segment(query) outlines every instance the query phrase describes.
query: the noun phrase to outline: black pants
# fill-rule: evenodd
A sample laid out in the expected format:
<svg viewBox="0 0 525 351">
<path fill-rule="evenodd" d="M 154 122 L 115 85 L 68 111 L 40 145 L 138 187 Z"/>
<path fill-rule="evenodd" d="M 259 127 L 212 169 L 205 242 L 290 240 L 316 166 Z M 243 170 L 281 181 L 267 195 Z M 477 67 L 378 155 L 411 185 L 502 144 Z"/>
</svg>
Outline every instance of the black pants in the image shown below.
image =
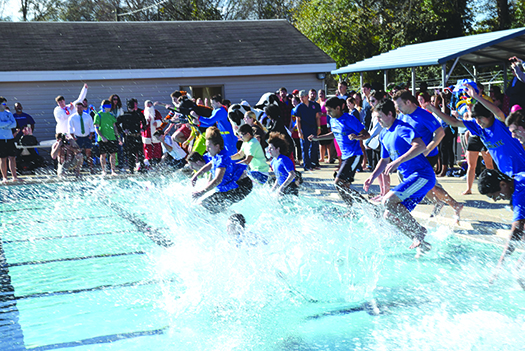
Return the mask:
<svg viewBox="0 0 525 351">
<path fill-rule="evenodd" d="M 142 141 L 141 137 L 126 136 L 125 139 L 124 152 L 126 156 L 128 163 L 128 168 L 132 174 L 133 172 L 137 161 L 140 162 L 141 169 L 145 169 L 144 160 L 144 154 Z"/>
<path fill-rule="evenodd" d="M 223 211 L 227 208 L 233 204 L 242 200 L 252 191 L 253 185 L 252 181 L 248 176 L 237 181 L 238 188 L 225 192 L 217 192 L 207 198 L 203 200 L 202 204 L 206 209 L 212 213 L 218 213 Z"/>
<path fill-rule="evenodd" d="M 441 163 L 443 166 L 447 166 L 451 168 L 453 167 L 455 162 L 454 145 L 454 132 L 448 126 L 445 130 L 445 135 L 442 140 L 440 144 L 439 148 L 441 159 Z"/>
</svg>

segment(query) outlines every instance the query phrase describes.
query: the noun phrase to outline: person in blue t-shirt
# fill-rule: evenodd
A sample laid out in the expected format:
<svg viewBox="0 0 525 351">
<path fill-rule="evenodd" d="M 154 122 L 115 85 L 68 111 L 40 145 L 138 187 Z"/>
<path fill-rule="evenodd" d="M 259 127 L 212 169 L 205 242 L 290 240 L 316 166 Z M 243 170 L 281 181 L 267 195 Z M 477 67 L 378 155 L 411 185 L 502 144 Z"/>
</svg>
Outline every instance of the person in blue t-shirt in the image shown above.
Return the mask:
<svg viewBox="0 0 525 351">
<path fill-rule="evenodd" d="M 296 175 L 293 162 L 290 158 L 286 156 L 289 152 L 290 147 L 283 134 L 276 132 L 271 132 L 268 141 L 269 147 L 269 151 L 272 157 L 271 164 L 272 169 L 276 177 L 276 181 L 272 189 L 274 191 L 278 191 L 279 195 L 298 195 L 298 188 L 295 182 Z"/>
<path fill-rule="evenodd" d="M 215 193 L 200 202 L 206 209 L 213 213 L 221 212 L 234 203 L 238 202 L 245 198 L 252 190 L 253 184 L 246 171 L 247 166 L 233 162 L 224 148 L 224 142 L 220 130 L 216 127 L 209 127 L 206 132 L 206 147 L 207 151 L 211 157 L 211 161 L 194 174 L 191 180 L 192 186 L 195 186 L 198 178 L 201 174 L 211 171 L 212 176 L 204 188 L 198 191 L 192 193 L 193 198 L 198 198 L 211 190 L 216 189 Z"/>
<path fill-rule="evenodd" d="M 330 117 L 329 127 L 331 128 L 331 132 L 317 137 L 311 136 L 311 140 L 326 140 L 335 138 L 340 148 L 342 156 L 341 157 L 342 161 L 335 179 L 335 187 L 342 198 L 348 206 L 352 206 L 354 200 L 360 201 L 364 198 L 355 190 L 350 187 L 354 179 L 355 173 L 363 158 L 363 153 L 360 144 L 360 140 L 368 139 L 370 136 L 362 123 L 354 116 L 344 111 L 345 101 L 336 97 L 332 97 L 326 101 L 326 108 L 327 112 Z"/>
<path fill-rule="evenodd" d="M 427 159 L 433 168 L 437 164 L 439 156 L 437 147 L 445 135 L 444 130 L 439 121 L 429 112 L 418 106 L 417 100 L 408 90 L 399 91 L 394 95 L 393 100 L 397 110 L 401 112 L 397 117 L 398 120 L 403 121 L 407 123 L 414 128 L 416 132 L 420 135 L 426 146 L 426 149 L 423 154 Z M 427 196 L 435 206 L 431 216 L 437 215 L 445 203 L 451 206 L 455 213 L 455 220 L 459 225 L 460 213 L 464 205 L 459 203 L 449 195 L 447 191 L 439 185 L 437 183 Z"/>
<path fill-rule="evenodd" d="M 514 174 L 514 178 L 511 178 L 498 171 L 489 169 L 485 169 L 480 175 L 478 181 L 478 189 L 481 194 L 487 196 L 495 201 L 500 200 L 511 200 L 511 204 L 513 209 L 513 221 L 511 230 L 511 234 L 495 269 L 490 279 L 490 283 L 494 282 L 498 275 L 505 258 L 513 253 L 520 241 L 523 243 L 524 239 L 525 215 L 525 173 Z M 523 253 L 518 262 L 517 267 L 518 271 L 524 263 L 525 255 Z M 517 279 L 525 291 L 525 280 L 522 278 Z"/>
<path fill-rule="evenodd" d="M 237 149 L 236 145 L 237 141 L 237 138 L 234 133 L 230 122 L 228 118 L 228 112 L 226 108 L 222 105 L 222 96 L 216 95 L 211 98 L 211 104 L 214 110 L 210 118 L 199 116 L 200 127 L 208 127 L 212 126 L 216 124 L 222 135 L 224 142 L 224 148 L 229 156 L 231 156 L 237 153 Z"/>
<path fill-rule="evenodd" d="M 297 119 L 297 129 L 299 137 L 301 141 L 301 145 L 303 157 L 303 166 L 306 171 L 312 170 L 316 168 L 319 169 L 319 146 L 317 141 L 311 142 L 309 138 L 310 135 L 319 136 L 321 132 L 321 112 L 320 105 L 308 99 L 308 93 L 304 90 L 300 90 L 299 95 L 302 101 L 294 110 L 294 114 Z"/>
<path fill-rule="evenodd" d="M 435 173 L 427 159 L 423 156 L 426 146 L 422 139 L 410 125 L 396 118 L 396 111 L 393 101 L 387 100 L 379 104 L 374 108 L 373 113 L 383 128 L 380 135 L 381 148 L 381 159 L 370 177 L 366 179 L 363 187 L 366 192 L 376 177 L 381 173 L 392 173 L 396 168 L 404 179 L 399 185 L 392 189 L 383 197 L 382 202 L 386 208 L 385 217 L 407 235 L 413 239 L 410 249 L 417 248 L 418 252 L 415 257 L 419 257 L 421 250 L 430 250 L 430 245 L 424 239 L 427 232 L 425 228 L 418 223 L 410 213 L 415 207 L 435 185 L 436 181 Z"/>
<path fill-rule="evenodd" d="M 435 107 L 430 108 L 431 112 L 439 117 L 448 124 L 455 127 L 465 127 L 469 130 L 471 134 L 479 136 L 486 147 L 501 172 L 511 177 L 517 173 L 525 172 L 525 151 L 519 141 L 512 137 L 511 133 L 505 124 L 505 115 L 500 109 L 475 92 L 471 86 L 468 86 L 468 94 L 478 101 L 471 108 L 470 116 L 475 120 L 460 120 L 444 113 Z"/>
</svg>

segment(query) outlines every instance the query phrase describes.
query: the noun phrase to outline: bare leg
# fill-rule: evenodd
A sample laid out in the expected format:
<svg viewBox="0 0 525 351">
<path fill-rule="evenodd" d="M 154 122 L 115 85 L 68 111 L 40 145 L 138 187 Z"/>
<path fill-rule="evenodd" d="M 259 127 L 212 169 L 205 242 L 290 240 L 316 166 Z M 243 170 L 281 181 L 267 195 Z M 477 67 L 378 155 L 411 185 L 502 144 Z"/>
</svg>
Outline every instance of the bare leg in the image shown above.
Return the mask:
<svg viewBox="0 0 525 351">
<path fill-rule="evenodd" d="M 339 194 L 345 203 L 350 207 L 353 205 L 354 201 L 359 202 L 357 203 L 368 202 L 365 198 L 354 189 L 350 188 L 351 183 L 342 179 L 336 178 L 335 182 L 335 186 Z"/>
<path fill-rule="evenodd" d="M 384 187 L 381 191 L 382 196 L 385 196 L 390 190 L 390 175 L 388 174 L 382 174 L 383 178 L 383 181 Z"/>
<path fill-rule="evenodd" d="M 91 156 L 92 152 L 92 150 L 90 149 L 85 149 L 85 151 L 87 162 L 88 165 L 91 173 L 93 173 L 93 160 Z"/>
<path fill-rule="evenodd" d="M 406 235 L 413 240 L 413 241 L 409 249 L 413 249 L 422 246 L 426 246 L 426 249 L 429 249 L 429 244 L 424 241 L 427 231 L 424 227 L 419 224 L 416 219 L 412 216 L 408 210 L 401 202 L 397 195 L 391 191 L 383 198 L 383 203 L 386 208 L 385 214 L 385 218 L 395 225 Z"/>
<path fill-rule="evenodd" d="M 110 160 L 111 174 L 113 175 L 117 175 L 116 168 L 116 154 L 114 153 L 115 154 L 110 154 Z"/>
<path fill-rule="evenodd" d="M 454 209 L 455 215 L 456 223 L 459 224 L 460 217 L 460 213 L 464 205 L 459 203 L 448 194 L 446 190 L 436 185 L 429 192 L 426 196 L 437 206 L 442 202 L 450 206 Z"/>
<path fill-rule="evenodd" d="M 106 175 L 106 164 L 107 166 L 106 155 L 108 154 L 101 154 L 100 157 L 100 162 L 102 171 L 102 175 Z M 110 161 L 111 163 L 111 160 Z"/>
<path fill-rule="evenodd" d="M 76 161 L 76 165 L 74 169 L 74 173 L 76 177 L 80 177 L 80 169 L 82 165 L 83 161 L 83 157 L 82 153 L 78 153 L 75 157 Z"/>
<path fill-rule="evenodd" d="M 327 146 L 328 160 L 328 161 L 330 164 L 333 159 L 333 151 L 334 147 L 333 146 L 333 141 L 331 144 Z"/>
<path fill-rule="evenodd" d="M 18 181 L 19 180 L 17 176 L 16 158 L 14 157 L 8 157 L 9 163 L 9 167 L 14 181 Z"/>
<path fill-rule="evenodd" d="M 485 152 L 481 152 L 483 160 L 484 160 L 486 168 L 489 169 L 494 169 L 493 163 L 493 159 L 492 158 L 488 152 L 484 151 Z"/>
<path fill-rule="evenodd" d="M 0 166 L 2 177 L 2 182 L 4 182 L 4 183 L 8 181 L 7 174 L 7 158 L 0 158 Z"/>
<path fill-rule="evenodd" d="M 319 147 L 320 151 L 319 160 L 320 164 L 322 161 L 324 164 L 325 160 L 325 156 L 327 148 L 327 146 L 325 145 L 321 145 L 320 143 Z"/>
<path fill-rule="evenodd" d="M 463 195 L 472 194 L 472 188 L 475 176 L 475 171 L 479 154 L 479 152 L 475 151 L 467 151 L 466 155 L 467 157 L 467 162 L 468 166 L 467 173 L 467 190 L 466 190 L 461 194 Z"/>
</svg>

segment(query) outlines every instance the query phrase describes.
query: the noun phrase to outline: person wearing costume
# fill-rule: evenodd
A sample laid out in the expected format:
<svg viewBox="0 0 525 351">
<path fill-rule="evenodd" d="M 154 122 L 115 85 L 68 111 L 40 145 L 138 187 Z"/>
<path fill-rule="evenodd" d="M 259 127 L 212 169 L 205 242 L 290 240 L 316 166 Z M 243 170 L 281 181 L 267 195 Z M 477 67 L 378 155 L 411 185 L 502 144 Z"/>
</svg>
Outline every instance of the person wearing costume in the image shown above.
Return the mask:
<svg viewBox="0 0 525 351">
<path fill-rule="evenodd" d="M 152 100 L 145 100 L 145 107 L 143 111 L 144 117 L 146 121 L 146 126 L 141 133 L 145 159 L 146 164 L 153 165 L 157 164 L 161 160 L 162 156 L 162 152 L 161 141 L 155 134 L 157 127 L 159 127 L 162 122 L 162 116 L 159 111 L 154 108 Z"/>
</svg>

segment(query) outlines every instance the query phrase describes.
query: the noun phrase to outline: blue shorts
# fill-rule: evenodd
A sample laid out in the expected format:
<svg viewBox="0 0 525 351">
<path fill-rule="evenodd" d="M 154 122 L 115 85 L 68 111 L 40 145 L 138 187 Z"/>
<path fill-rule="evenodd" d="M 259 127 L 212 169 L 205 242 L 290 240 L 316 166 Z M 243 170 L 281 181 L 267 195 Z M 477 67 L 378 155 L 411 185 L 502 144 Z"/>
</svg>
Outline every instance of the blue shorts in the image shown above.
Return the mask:
<svg viewBox="0 0 525 351">
<path fill-rule="evenodd" d="M 261 184 L 265 184 L 268 180 L 268 174 L 265 174 L 261 172 L 255 171 L 248 171 L 249 176 L 251 177 Z"/>
<path fill-rule="evenodd" d="M 417 205 L 435 185 L 436 181 L 435 175 L 433 173 L 429 175 L 425 174 L 423 175 L 419 173 L 415 172 L 405 179 L 397 186 L 392 190 L 401 201 L 402 204 L 411 212 Z"/>
<path fill-rule="evenodd" d="M 77 137 L 76 142 L 80 149 L 92 149 L 92 140 L 88 137 Z"/>
</svg>

